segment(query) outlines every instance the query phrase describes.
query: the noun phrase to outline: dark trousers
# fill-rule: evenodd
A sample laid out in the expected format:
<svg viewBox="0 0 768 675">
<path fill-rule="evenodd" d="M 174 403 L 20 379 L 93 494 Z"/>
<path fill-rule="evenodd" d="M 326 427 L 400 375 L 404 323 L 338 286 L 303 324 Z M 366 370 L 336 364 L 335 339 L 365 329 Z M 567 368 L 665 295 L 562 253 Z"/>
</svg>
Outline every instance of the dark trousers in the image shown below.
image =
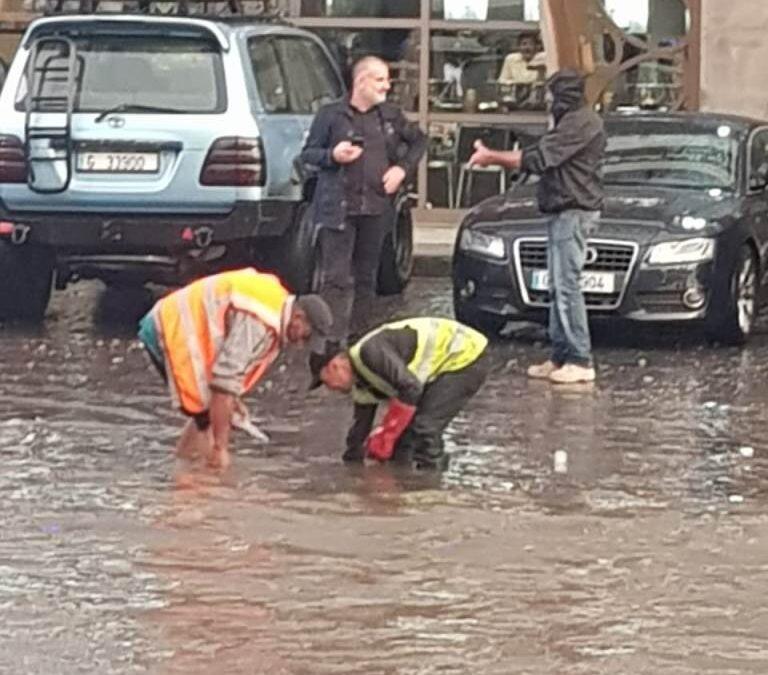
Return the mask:
<svg viewBox="0 0 768 675">
<path fill-rule="evenodd" d="M 426 386 L 413 420 L 398 441 L 394 452 L 393 461 L 399 463 L 413 463 L 427 467 L 442 467 L 445 458 L 442 438 L 445 428 L 482 386 L 490 370 L 490 357 L 484 352 L 478 359 L 465 369 L 441 375 L 433 382 Z"/>
<path fill-rule="evenodd" d="M 330 339 L 345 344 L 351 331 L 357 337 L 371 328 L 371 309 L 376 293 L 377 277 L 382 246 L 391 222 L 391 214 L 386 213 L 373 216 L 348 216 L 343 230 L 324 228 L 319 235 L 320 294 L 328 304 L 333 314 L 334 320 Z"/>
</svg>

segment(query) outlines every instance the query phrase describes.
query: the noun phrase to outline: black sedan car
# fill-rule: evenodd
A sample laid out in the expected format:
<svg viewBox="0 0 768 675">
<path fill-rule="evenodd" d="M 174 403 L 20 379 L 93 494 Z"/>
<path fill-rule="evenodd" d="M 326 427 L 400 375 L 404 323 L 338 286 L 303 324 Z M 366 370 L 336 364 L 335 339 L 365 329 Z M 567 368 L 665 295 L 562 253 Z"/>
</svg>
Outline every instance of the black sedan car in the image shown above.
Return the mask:
<svg viewBox="0 0 768 675">
<path fill-rule="evenodd" d="M 727 343 L 743 343 L 752 331 L 768 266 L 768 123 L 734 116 L 698 113 L 630 113 L 606 117 L 608 146 L 603 168 L 606 199 L 598 232 L 588 242 L 582 285 L 590 317 L 631 322 L 689 323 L 702 327 L 710 338 Z M 503 195 L 481 202 L 466 216 L 458 232 L 453 263 L 454 304 L 456 317 L 491 334 L 511 321 L 547 321 L 548 291 L 546 219 L 537 209 L 534 184 L 525 180 Z"/>
</svg>

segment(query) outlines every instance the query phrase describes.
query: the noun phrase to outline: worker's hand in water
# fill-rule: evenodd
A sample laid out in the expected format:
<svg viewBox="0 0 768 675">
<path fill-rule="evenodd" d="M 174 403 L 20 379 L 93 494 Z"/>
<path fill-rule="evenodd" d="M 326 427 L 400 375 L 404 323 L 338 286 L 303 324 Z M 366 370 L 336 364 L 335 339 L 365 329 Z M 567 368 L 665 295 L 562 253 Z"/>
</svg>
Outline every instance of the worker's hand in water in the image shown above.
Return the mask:
<svg viewBox="0 0 768 675">
<path fill-rule="evenodd" d="M 403 403 L 393 398 L 390 403 L 386 414 L 379 425 L 370 434 L 366 442 L 367 456 L 379 461 L 387 461 L 392 457 L 395 444 L 413 419 L 417 407 Z"/>
<path fill-rule="evenodd" d="M 211 468 L 221 471 L 225 471 L 230 466 L 231 462 L 229 451 L 218 447 L 214 446 L 207 456 L 207 465 Z"/>
<path fill-rule="evenodd" d="M 392 456 L 396 439 L 382 427 L 378 427 L 370 433 L 366 442 L 367 455 L 371 458 L 383 462 L 389 460 Z"/>
</svg>

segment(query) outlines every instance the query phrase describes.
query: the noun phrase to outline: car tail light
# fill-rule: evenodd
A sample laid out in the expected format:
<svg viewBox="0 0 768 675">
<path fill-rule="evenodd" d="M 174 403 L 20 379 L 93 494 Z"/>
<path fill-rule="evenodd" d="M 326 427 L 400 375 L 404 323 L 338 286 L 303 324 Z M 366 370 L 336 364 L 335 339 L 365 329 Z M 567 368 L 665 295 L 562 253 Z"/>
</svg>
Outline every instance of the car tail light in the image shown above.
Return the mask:
<svg viewBox="0 0 768 675">
<path fill-rule="evenodd" d="M 27 183 L 27 163 L 23 143 L 18 137 L 11 135 L 0 135 L 0 183 Z"/>
<path fill-rule="evenodd" d="M 266 172 L 262 142 L 260 138 L 222 137 L 213 143 L 208 153 L 201 172 L 200 181 L 201 185 L 216 186 L 261 186 L 265 184 Z"/>
</svg>

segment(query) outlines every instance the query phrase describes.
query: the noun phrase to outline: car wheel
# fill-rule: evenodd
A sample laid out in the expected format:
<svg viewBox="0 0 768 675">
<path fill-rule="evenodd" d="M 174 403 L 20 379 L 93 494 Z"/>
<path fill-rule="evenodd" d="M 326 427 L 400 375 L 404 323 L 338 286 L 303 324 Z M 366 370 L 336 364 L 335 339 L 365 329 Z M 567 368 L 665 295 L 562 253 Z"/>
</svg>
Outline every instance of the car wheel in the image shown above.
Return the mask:
<svg viewBox="0 0 768 675">
<path fill-rule="evenodd" d="M 316 264 L 317 256 L 316 239 L 313 224 L 311 220 L 308 205 L 304 204 L 297 213 L 294 225 L 288 232 L 283 247 L 283 276 L 293 291 L 300 294 L 309 293 L 318 289 L 318 276 L 319 270 Z"/>
<path fill-rule="evenodd" d="M 413 226 L 411 210 L 405 197 L 398 202 L 396 209 L 396 220 L 392 231 L 385 239 L 382 249 L 378 274 L 378 292 L 382 295 L 394 295 L 402 292 L 410 281 L 413 269 Z"/>
<path fill-rule="evenodd" d="M 498 338 L 500 332 L 507 323 L 506 319 L 497 315 L 482 311 L 475 308 L 462 301 L 458 300 L 454 297 L 454 315 L 459 322 L 471 327 L 483 333 L 490 338 Z"/>
<path fill-rule="evenodd" d="M 4 242 L 0 242 L 0 320 L 13 319 L 36 322 L 42 321 L 51 296 L 53 278 L 54 258 L 51 252 L 45 249 L 27 244 L 23 246 L 17 246 Z"/>
<path fill-rule="evenodd" d="M 707 334 L 712 339 L 726 344 L 737 345 L 744 344 L 752 333 L 756 318 L 759 305 L 758 300 L 759 287 L 757 258 L 752 248 L 748 245 L 743 245 L 739 251 L 728 282 L 727 296 L 727 304 L 723 311 L 717 313 L 711 324 L 707 328 Z"/>
</svg>

